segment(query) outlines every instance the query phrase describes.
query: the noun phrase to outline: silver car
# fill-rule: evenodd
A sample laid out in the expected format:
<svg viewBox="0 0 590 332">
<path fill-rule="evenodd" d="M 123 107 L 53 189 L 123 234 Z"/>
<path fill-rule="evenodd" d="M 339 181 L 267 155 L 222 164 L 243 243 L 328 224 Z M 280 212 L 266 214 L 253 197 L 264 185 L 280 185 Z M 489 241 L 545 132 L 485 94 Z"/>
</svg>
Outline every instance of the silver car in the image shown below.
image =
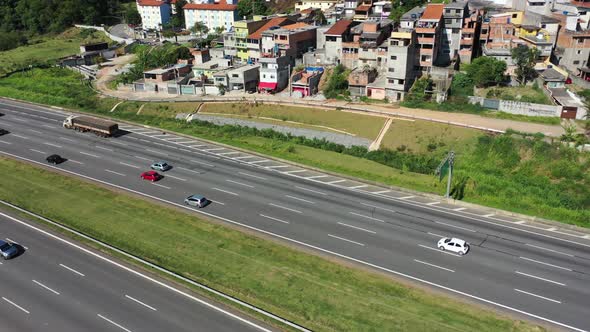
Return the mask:
<svg viewBox="0 0 590 332">
<path fill-rule="evenodd" d="M 0 253 L 3 259 L 6 260 L 12 258 L 18 254 L 18 248 L 14 245 L 11 243 L 1 240 L 0 241 Z"/>
<path fill-rule="evenodd" d="M 155 163 L 151 164 L 150 168 L 154 170 L 158 170 L 163 172 L 168 170 L 172 168 L 172 166 L 166 162 L 164 161 L 159 161 L 157 162 L 153 162 Z"/>
<path fill-rule="evenodd" d="M 184 200 L 184 203 L 190 206 L 194 206 L 200 208 L 201 208 L 205 206 L 209 203 L 209 202 L 210 201 L 203 196 L 199 195 L 191 195 Z"/>
</svg>

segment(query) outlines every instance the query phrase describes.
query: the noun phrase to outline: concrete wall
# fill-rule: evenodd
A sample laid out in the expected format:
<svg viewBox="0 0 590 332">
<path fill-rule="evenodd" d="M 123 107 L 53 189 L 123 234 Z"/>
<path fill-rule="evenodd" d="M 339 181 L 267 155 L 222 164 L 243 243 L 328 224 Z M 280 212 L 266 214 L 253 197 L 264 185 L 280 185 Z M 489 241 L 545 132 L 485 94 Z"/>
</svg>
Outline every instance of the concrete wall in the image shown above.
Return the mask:
<svg viewBox="0 0 590 332">
<path fill-rule="evenodd" d="M 76 27 L 86 29 L 93 29 L 104 32 L 109 38 L 119 43 L 131 44 L 135 41 L 133 39 L 129 39 L 121 38 L 111 34 L 102 27 L 100 26 L 79 25 L 78 24 L 74 26 Z"/>
<path fill-rule="evenodd" d="M 486 98 L 470 96 L 469 100 L 471 104 L 478 104 L 488 108 L 508 113 L 532 116 L 557 117 L 561 117 L 562 106 L 555 106 L 514 101 L 498 100 L 491 100 Z"/>
</svg>

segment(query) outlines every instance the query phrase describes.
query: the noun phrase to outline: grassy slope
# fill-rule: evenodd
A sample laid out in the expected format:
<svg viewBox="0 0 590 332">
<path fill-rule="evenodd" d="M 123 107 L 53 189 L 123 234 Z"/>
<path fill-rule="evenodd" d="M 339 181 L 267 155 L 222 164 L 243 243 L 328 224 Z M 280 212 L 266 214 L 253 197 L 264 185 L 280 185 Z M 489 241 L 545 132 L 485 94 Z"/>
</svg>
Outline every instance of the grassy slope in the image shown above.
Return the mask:
<svg viewBox="0 0 590 332">
<path fill-rule="evenodd" d="M 494 87 L 479 89 L 477 89 L 477 95 L 482 97 L 486 97 L 489 91 L 493 90 L 501 93 L 502 98 L 505 99 L 516 100 L 516 101 L 524 99 L 524 101 L 541 104 L 553 105 L 547 96 L 543 93 L 541 89 L 536 90 L 529 86 L 517 86 L 515 87 Z"/>
<path fill-rule="evenodd" d="M 93 37 L 83 38 L 80 35 L 80 29 L 76 28 L 72 28 L 57 36 L 42 36 L 32 40 L 29 45 L 19 47 L 15 49 L 3 52 L 0 52 L 0 76 L 6 73 L 35 63 L 52 61 L 62 57 L 79 53 L 80 44 L 89 42 L 104 41 L 111 41 L 102 33 L 96 32 Z"/>
<path fill-rule="evenodd" d="M 223 291 L 318 331 L 538 331 L 538 327 L 500 317 L 490 312 L 443 297 L 434 295 L 396 283 L 384 276 L 350 268 L 221 226 L 178 211 L 70 178 L 1 157 L 0 166 L 10 177 L 4 179 L 0 191 L 0 198 L 55 220 L 198 281 Z M 43 197 L 33 204 L 29 197 Z"/>
</svg>

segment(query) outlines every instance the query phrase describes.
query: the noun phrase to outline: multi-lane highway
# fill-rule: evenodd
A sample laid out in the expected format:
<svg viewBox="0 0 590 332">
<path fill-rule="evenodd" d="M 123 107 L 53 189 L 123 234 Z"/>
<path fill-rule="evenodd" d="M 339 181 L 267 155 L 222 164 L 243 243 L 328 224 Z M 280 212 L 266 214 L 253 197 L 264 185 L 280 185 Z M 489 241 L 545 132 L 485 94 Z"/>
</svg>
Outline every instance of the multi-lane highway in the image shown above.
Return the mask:
<svg viewBox="0 0 590 332">
<path fill-rule="evenodd" d="M 126 134 L 116 138 L 104 139 L 62 128 L 61 123 L 67 114 L 55 110 L 9 101 L 0 101 L 0 127 L 9 130 L 10 134 L 0 137 L 0 155 L 43 163 L 46 156 L 57 153 L 70 160 L 54 168 L 181 206 L 184 198 L 191 194 L 202 194 L 214 202 L 199 212 L 294 243 L 399 276 L 528 318 L 563 328 L 581 331 L 590 330 L 590 238 L 583 233 L 564 231 L 555 227 L 540 227 L 527 221 L 477 211 L 470 208 L 458 208 L 447 203 L 308 170 L 193 139 L 169 134 L 157 130 L 125 125 Z M 461 256 L 437 250 L 436 243 L 443 236 L 459 237 L 471 243 L 469 255 Z M 162 159 L 167 161 L 175 167 L 164 174 L 165 178 L 155 183 L 140 180 L 139 174 L 148 169 L 150 162 Z"/>
<path fill-rule="evenodd" d="M 0 212 L 0 232 L 5 240 L 18 243 L 24 252 L 12 260 L 0 262 L 0 330 L 5 331 L 226 331 L 269 331 L 265 326 L 251 319 L 241 317 L 213 303 L 206 306 L 189 293 L 162 282 L 110 258 L 43 229 L 31 222 Z"/>
</svg>

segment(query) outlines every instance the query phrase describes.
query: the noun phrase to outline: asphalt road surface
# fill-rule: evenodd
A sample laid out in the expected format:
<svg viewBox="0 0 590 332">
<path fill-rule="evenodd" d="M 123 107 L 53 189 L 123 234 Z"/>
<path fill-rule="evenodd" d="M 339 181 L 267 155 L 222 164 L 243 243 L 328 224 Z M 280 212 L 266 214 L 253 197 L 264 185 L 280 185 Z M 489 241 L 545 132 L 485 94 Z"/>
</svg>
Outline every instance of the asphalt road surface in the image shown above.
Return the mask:
<svg viewBox="0 0 590 332">
<path fill-rule="evenodd" d="M 199 212 L 288 241 L 459 295 L 524 317 L 567 329 L 582 331 L 590 329 L 590 241 L 587 235 L 562 232 L 552 227 L 536 227 L 525 221 L 506 219 L 492 214 L 478 215 L 476 211 L 446 205 L 442 202 L 357 183 L 316 172 L 311 176 L 306 170 L 193 139 L 166 134 L 158 130 L 122 125 L 128 132 L 119 137 L 106 139 L 62 128 L 61 123 L 67 114 L 59 111 L 8 101 L 0 101 L 0 127 L 9 130 L 10 134 L 0 137 L 0 154 L 43 163 L 48 154 L 57 153 L 69 160 L 56 168 L 181 206 L 185 197 L 192 194 L 202 194 L 214 202 Z M 471 243 L 471 250 L 465 257 L 438 250 L 435 243 L 443 236 L 459 237 Z M 140 173 L 147 170 L 151 162 L 164 159 L 175 167 L 164 173 L 165 178 L 156 183 L 140 180 Z"/>
</svg>

